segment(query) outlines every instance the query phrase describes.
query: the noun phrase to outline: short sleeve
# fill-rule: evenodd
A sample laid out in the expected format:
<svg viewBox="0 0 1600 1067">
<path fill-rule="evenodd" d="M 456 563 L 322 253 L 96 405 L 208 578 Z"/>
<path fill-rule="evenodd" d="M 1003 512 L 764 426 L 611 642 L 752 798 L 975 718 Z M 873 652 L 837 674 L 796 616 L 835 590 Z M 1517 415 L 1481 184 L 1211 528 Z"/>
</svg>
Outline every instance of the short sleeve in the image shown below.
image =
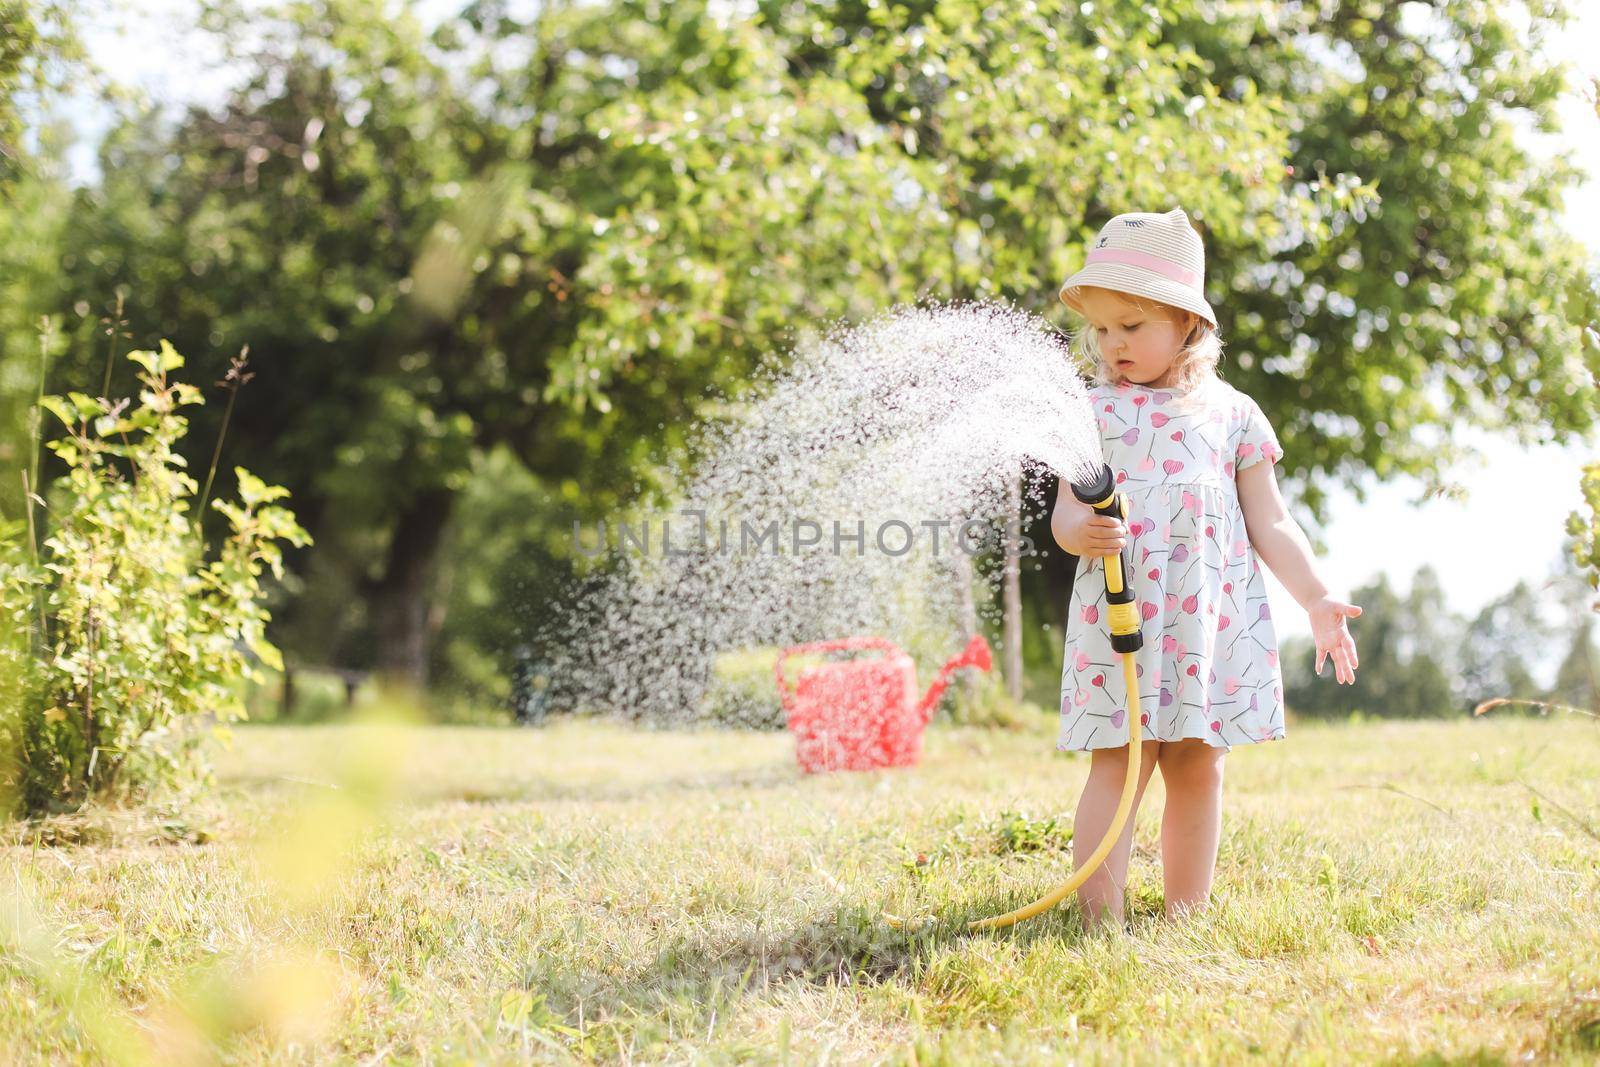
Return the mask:
<svg viewBox="0 0 1600 1067">
<path fill-rule="evenodd" d="M 1239 429 L 1234 458 L 1236 474 L 1264 458 L 1274 463 L 1282 458 L 1282 450 L 1272 426 L 1254 399 L 1247 396 L 1242 396 L 1242 423 Z"/>
</svg>

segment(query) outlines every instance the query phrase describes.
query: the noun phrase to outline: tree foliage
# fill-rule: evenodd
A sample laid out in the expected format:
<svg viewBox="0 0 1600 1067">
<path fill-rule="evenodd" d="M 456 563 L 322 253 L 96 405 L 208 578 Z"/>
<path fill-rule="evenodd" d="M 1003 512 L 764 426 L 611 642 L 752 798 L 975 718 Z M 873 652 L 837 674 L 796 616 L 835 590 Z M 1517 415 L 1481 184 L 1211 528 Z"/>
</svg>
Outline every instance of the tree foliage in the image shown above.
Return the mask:
<svg viewBox="0 0 1600 1067">
<path fill-rule="evenodd" d="M 14 100 L 24 64 L 37 45 L 37 30 L 22 0 L 0 0 L 0 187 L 9 184 L 22 153 L 21 137 L 23 125 Z"/>
<path fill-rule="evenodd" d="M 1566 530 L 1571 539 L 1571 550 L 1574 562 L 1583 575 L 1591 591 L 1600 591 L 1600 461 L 1584 466 L 1580 480 L 1580 490 L 1584 504 L 1568 516 Z M 1591 602 L 1592 609 L 1600 612 L 1600 598 Z"/>
<path fill-rule="evenodd" d="M 1319 240 L 1290 243 L 1262 261 L 1223 252 L 1232 263 L 1223 299 L 1240 385 L 1274 415 L 1296 485 L 1313 510 L 1323 498 L 1328 473 L 1369 469 L 1383 479 L 1405 472 L 1434 483 L 1459 453 L 1453 435 L 1469 425 L 1508 431 L 1528 441 L 1565 440 L 1593 425 L 1600 371 L 1600 310 L 1592 257 L 1562 224 L 1563 197 L 1581 175 L 1565 152 L 1546 162 L 1534 156 L 1516 132 L 1520 123 L 1551 134 L 1559 129 L 1554 107 L 1571 72 L 1543 58 L 1542 47 L 1569 19 L 1564 5 L 1513 5 L 1482 2 L 1394 5 L 1367 0 L 1263 6 L 1251 35 L 1207 48 L 1218 81 L 1245 79 L 1271 95 L 1292 97 L 1290 159 L 1300 181 L 1359 177 L 1380 200 L 1360 217 L 1334 219 Z"/>
<path fill-rule="evenodd" d="M 1353 686 L 1336 686 L 1313 674 L 1314 646 L 1306 637 L 1285 641 L 1282 656 L 1287 704 L 1293 713 L 1310 717 L 1341 717 L 1356 713 L 1382 719 L 1465 715 L 1488 699 L 1548 700 L 1587 708 L 1594 700 L 1592 669 L 1600 652 L 1593 642 L 1592 616 L 1578 591 L 1582 583 L 1575 570 L 1563 564 L 1538 586 L 1521 580 L 1465 618 L 1450 609 L 1436 571 L 1426 565 L 1417 570 L 1409 591 L 1401 596 L 1382 575 L 1355 591 L 1352 598 L 1364 608 L 1357 627 L 1361 664 Z"/>
<path fill-rule="evenodd" d="M 1183 204 L 1206 232 L 1210 291 L 1229 342 L 1225 375 L 1261 400 L 1281 431 L 1292 488 L 1316 515 L 1332 477 L 1438 473 L 1457 425 L 1539 425 L 1559 439 L 1591 425 L 1596 404 L 1595 290 L 1578 247 L 1555 223 L 1573 168 L 1531 159 L 1511 136 L 1519 115 L 1548 126 L 1562 78 L 1491 4 L 1449 4 L 1404 19 L 1369 1 L 1302 5 L 1164 0 L 1160 4 L 758 3 L 752 18 L 697 0 L 540 6 L 526 19 L 481 0 L 427 30 L 410 12 L 366 0 L 306 0 L 265 9 L 215 1 L 208 20 L 249 72 L 220 108 L 191 110 L 169 131 L 150 117 L 130 117 L 103 148 L 104 183 L 81 196 L 62 240 L 59 286 L 39 298 L 60 315 L 123 287 L 136 344 L 158 333 L 197 353 L 252 347 L 262 378 L 239 412 L 240 445 L 293 493 L 319 548 L 291 561 L 301 580 L 289 644 L 309 654 L 425 675 L 452 639 L 444 578 L 505 591 L 496 611 L 515 612 L 510 555 L 441 561 L 461 496 L 494 453 L 515 457 L 532 479 L 523 539 L 560 567 L 572 518 L 611 514 L 659 484 L 659 460 L 684 448 L 686 428 L 801 333 L 917 298 L 997 297 L 1061 318 L 1054 290 L 1110 213 Z M 1544 10 L 1530 13 L 1535 35 L 1560 24 Z"/>
<path fill-rule="evenodd" d="M 11 187 L 32 171 L 34 161 L 25 134 L 40 135 L 50 106 L 67 91 L 85 87 L 86 53 L 77 32 L 78 20 L 82 17 L 81 0 L 0 0 L 0 204 L 5 204 Z"/>
<path fill-rule="evenodd" d="M 49 110 L 68 86 L 81 89 L 85 64 L 73 17 L 77 0 L 0 0 L 0 473 L 0 515 L 20 515 L 24 489 L 16 471 L 25 464 L 29 410 L 38 397 L 39 343 L 38 316 L 54 307 L 59 271 L 59 229 L 69 201 L 61 158 L 70 133 Z"/>
</svg>

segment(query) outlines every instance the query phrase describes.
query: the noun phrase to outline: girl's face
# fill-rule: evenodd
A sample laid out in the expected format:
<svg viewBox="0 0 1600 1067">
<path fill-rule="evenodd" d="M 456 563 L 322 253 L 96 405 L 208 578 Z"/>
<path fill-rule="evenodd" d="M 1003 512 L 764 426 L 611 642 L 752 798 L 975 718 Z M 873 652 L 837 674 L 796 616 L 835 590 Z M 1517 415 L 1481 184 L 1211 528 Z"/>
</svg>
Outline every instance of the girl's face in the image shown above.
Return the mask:
<svg viewBox="0 0 1600 1067">
<path fill-rule="evenodd" d="M 1159 388 L 1169 384 L 1167 376 L 1191 328 L 1189 312 L 1150 302 L 1136 303 L 1113 291 L 1086 286 L 1077 295 L 1078 302 L 1096 337 L 1099 350 L 1114 379 L 1124 379 L 1138 384 Z"/>
</svg>

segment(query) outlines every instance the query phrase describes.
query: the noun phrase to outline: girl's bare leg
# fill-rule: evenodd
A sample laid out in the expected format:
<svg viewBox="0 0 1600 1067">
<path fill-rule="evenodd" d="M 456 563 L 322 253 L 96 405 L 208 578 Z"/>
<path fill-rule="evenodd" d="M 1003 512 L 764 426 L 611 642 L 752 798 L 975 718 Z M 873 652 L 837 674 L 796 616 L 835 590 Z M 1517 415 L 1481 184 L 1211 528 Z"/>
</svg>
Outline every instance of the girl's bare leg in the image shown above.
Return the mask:
<svg viewBox="0 0 1600 1067">
<path fill-rule="evenodd" d="M 1171 919 L 1204 907 L 1210 896 L 1220 838 L 1223 767 L 1226 750 L 1191 737 L 1180 741 L 1163 743 L 1158 758 L 1167 795 L 1161 830 L 1161 842 L 1167 918 Z"/>
<path fill-rule="evenodd" d="M 1135 818 L 1145 788 L 1157 764 L 1158 753 L 1164 747 L 1161 741 L 1146 741 L 1142 743 L 1138 786 L 1132 808 L 1119 837 L 1106 859 L 1078 889 L 1078 897 L 1083 909 L 1085 929 L 1093 929 L 1106 921 L 1123 922 L 1124 898 Z M 1090 771 L 1075 813 L 1073 840 L 1074 867 L 1080 867 L 1100 842 L 1109 827 L 1119 802 L 1127 773 L 1128 744 L 1120 747 L 1093 750 Z"/>
</svg>

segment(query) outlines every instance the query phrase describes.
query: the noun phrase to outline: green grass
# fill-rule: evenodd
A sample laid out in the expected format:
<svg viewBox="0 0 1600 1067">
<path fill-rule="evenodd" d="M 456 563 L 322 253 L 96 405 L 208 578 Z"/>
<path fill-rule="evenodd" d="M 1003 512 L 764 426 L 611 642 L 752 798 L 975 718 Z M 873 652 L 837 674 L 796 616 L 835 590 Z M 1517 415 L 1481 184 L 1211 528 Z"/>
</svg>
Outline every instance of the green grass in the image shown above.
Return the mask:
<svg viewBox="0 0 1600 1067">
<path fill-rule="evenodd" d="M 480 728 L 261 727 L 239 730 L 212 792 L 169 811 L 107 812 L 14 834 L 0 861 L 0 1061 L 399 1062 L 1118 1063 L 1591 1063 L 1600 1057 L 1600 843 L 1573 817 L 1600 824 L 1600 732 L 1591 720 L 1487 719 L 1477 722 L 1292 727 L 1288 742 L 1237 748 L 1228 760 L 1223 835 L 1212 910 L 1181 925 L 1163 920 L 1157 835 L 1164 792 L 1156 775 L 1138 817 L 1127 930 L 1083 935 L 1075 902 L 1014 930 L 968 936 L 961 923 L 1029 901 L 1068 874 L 1071 816 L 1088 760 L 1053 751 L 1051 731 L 932 730 L 922 766 L 911 771 L 802 777 L 784 734 L 642 732 L 578 721 L 533 731 Z M 938 916 L 931 931 L 902 935 L 879 922 L 880 908 Z"/>
</svg>

